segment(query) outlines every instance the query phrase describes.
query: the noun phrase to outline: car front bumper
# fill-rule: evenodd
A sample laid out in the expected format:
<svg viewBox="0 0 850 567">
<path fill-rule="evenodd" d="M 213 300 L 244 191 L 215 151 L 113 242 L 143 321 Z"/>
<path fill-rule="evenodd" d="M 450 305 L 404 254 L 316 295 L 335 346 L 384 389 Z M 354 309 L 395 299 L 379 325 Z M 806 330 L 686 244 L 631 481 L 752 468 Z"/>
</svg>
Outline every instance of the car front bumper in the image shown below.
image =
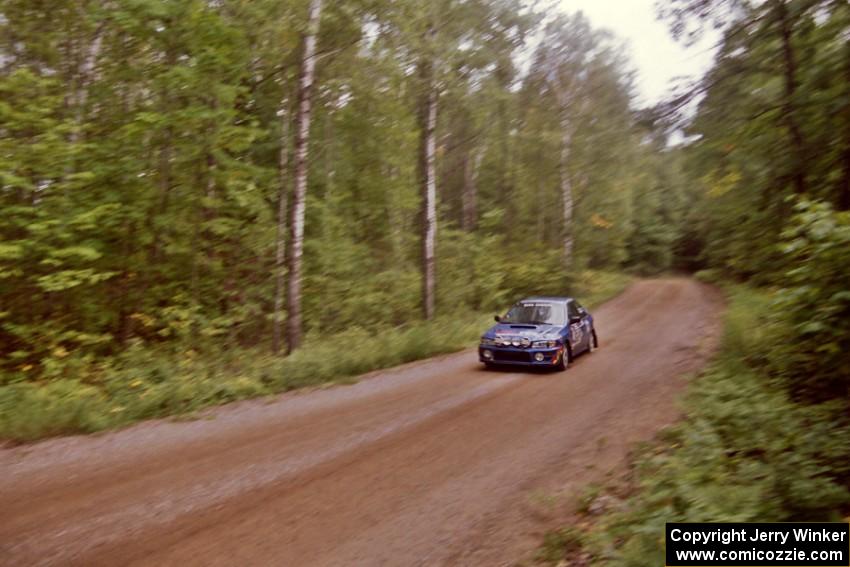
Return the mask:
<svg viewBox="0 0 850 567">
<path fill-rule="evenodd" d="M 552 366 L 557 364 L 563 347 L 551 348 L 519 348 L 499 346 L 479 346 L 478 352 L 480 361 L 486 363 L 510 365 L 541 366 Z M 542 360 L 537 360 L 536 354 L 542 354 Z M 485 356 L 485 352 L 491 353 L 491 356 Z"/>
</svg>

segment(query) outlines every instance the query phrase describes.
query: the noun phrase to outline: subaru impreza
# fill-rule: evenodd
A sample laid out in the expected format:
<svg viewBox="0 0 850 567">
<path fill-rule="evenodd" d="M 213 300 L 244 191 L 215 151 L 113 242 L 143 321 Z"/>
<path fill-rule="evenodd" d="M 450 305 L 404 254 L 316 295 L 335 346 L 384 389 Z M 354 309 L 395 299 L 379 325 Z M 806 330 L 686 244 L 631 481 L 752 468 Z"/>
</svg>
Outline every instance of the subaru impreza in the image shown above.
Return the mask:
<svg viewBox="0 0 850 567">
<path fill-rule="evenodd" d="M 482 335 L 478 351 L 480 360 L 488 367 L 498 365 L 524 365 L 565 370 L 578 354 L 595 350 L 599 345 L 593 317 L 577 300 L 567 297 L 531 297 L 522 300 L 513 305 L 504 316 L 495 316 L 497 323 Z"/>
</svg>

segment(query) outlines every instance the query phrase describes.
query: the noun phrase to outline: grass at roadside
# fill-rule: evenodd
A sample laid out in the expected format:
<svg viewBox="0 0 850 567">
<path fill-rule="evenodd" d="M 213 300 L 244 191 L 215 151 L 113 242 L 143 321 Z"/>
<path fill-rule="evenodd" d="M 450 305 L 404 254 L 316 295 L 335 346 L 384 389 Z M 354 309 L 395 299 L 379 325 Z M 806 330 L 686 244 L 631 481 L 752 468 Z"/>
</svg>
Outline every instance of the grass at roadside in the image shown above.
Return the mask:
<svg viewBox="0 0 850 567">
<path fill-rule="evenodd" d="M 211 406 L 311 386 L 348 381 L 363 373 L 458 350 L 472 346 L 485 328 L 492 323 L 491 314 L 465 312 L 442 316 L 430 322 L 422 322 L 376 331 L 354 328 L 341 333 L 312 340 L 289 357 L 274 357 L 264 349 L 158 349 L 136 344 L 119 356 L 98 362 L 76 376 L 41 382 L 19 382 L 0 386 L 0 439 L 27 441 L 54 435 L 91 432 L 122 426 L 145 419 L 186 414 Z M 576 294 L 589 306 L 597 305 L 620 292 L 632 280 L 624 274 L 587 271 L 580 275 L 576 284 Z"/>
<path fill-rule="evenodd" d="M 659 565 L 664 563 L 664 522 L 761 522 L 840 520 L 850 505 L 850 432 L 836 404 L 802 404 L 792 399 L 780 379 L 771 375 L 771 358 L 786 335 L 781 323 L 771 316 L 773 305 L 769 293 L 742 286 L 731 286 L 721 351 L 703 374 L 691 384 L 685 404 L 685 419 L 638 452 L 628 475 L 590 497 L 594 504 L 579 511 L 573 523 L 548 533 L 538 552 L 537 562 L 554 565 Z"/>
</svg>

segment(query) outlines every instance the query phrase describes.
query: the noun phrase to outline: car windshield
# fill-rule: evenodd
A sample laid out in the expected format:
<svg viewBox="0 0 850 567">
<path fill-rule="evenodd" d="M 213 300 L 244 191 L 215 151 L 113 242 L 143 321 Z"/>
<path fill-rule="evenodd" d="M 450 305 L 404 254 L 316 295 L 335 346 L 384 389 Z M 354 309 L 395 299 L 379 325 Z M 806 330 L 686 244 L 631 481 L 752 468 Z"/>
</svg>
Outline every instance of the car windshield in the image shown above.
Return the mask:
<svg viewBox="0 0 850 567">
<path fill-rule="evenodd" d="M 513 306 L 507 314 L 501 321 L 505 323 L 522 324 L 540 324 L 563 325 L 565 320 L 565 315 L 563 306 L 558 304 L 545 302 L 522 302 Z"/>
</svg>

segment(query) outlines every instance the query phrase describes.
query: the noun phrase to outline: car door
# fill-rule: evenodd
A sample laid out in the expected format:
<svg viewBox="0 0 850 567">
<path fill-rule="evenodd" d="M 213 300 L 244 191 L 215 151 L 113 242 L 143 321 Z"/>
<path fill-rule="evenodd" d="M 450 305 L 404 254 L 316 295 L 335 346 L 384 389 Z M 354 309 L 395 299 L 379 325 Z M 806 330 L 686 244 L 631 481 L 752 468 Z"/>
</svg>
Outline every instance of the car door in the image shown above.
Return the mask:
<svg viewBox="0 0 850 567">
<path fill-rule="evenodd" d="M 579 307 L 575 301 L 569 301 L 567 307 L 567 313 L 569 329 L 570 345 L 573 353 L 578 353 L 587 348 L 589 334 L 587 329 L 587 325 L 584 317 L 579 309 Z"/>
<path fill-rule="evenodd" d="M 585 348 L 589 349 L 591 343 L 594 330 L 593 327 L 593 319 L 589 312 L 577 301 L 573 301 L 578 311 L 582 318 L 583 331 L 585 335 Z"/>
</svg>

